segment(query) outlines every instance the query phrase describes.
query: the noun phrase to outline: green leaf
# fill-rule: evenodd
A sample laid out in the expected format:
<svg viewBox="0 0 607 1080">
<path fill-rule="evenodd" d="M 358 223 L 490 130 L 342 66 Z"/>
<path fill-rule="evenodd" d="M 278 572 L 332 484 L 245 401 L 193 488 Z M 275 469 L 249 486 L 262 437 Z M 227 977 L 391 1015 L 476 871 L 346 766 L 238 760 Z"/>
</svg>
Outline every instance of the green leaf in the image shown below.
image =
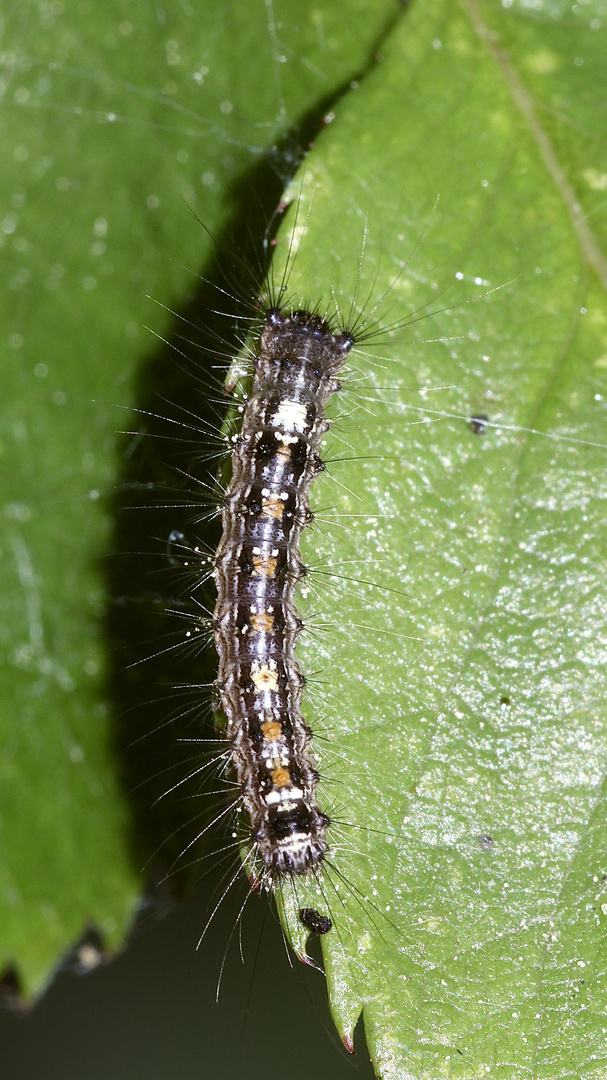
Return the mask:
<svg viewBox="0 0 607 1080">
<path fill-rule="evenodd" d="M 125 7 L 116 1 L 88 10 L 20 4 L 4 16 L 3 257 L 8 288 L 0 312 L 8 355 L 1 438 L 4 506 L 0 905 L 3 955 L 18 965 L 27 994 L 41 987 L 55 958 L 91 920 L 101 925 L 112 945 L 121 940 L 140 883 L 110 745 L 100 558 L 111 536 L 110 478 L 125 471 L 115 452 L 114 430 L 129 424 L 107 406 L 141 402 L 154 359 L 143 325 L 165 335 L 169 319 L 144 296 L 183 311 L 196 285 L 186 268 L 204 266 L 211 245 L 179 202 L 181 194 L 217 235 L 233 216 L 242 223 L 249 186 L 261 194 L 268 175 L 253 168 L 289 128 L 334 113 L 292 189 L 304 199 L 289 290 L 315 304 L 335 296 L 346 319 L 352 299 L 387 329 L 410 311 L 441 313 L 360 345 L 331 436 L 335 459 L 314 489 L 319 528 L 306 538 L 306 559 L 320 571 L 350 578 L 313 576 L 301 609 L 321 622 L 300 652 L 311 685 L 307 712 L 318 731 L 333 818 L 334 862 L 320 890 L 303 885 L 285 899 L 292 939 L 305 948 L 294 905 L 330 907 L 335 927 L 323 941 L 333 1013 L 346 1042 L 361 1009 L 375 1068 L 382 1077 L 600 1077 L 606 1066 L 604 929 L 605 809 L 603 535 L 605 355 L 604 238 L 604 15 L 599 4 L 501 7 L 431 0 L 410 7 L 382 46 L 379 64 L 367 66 L 393 5 L 342 4 L 224 5 Z M 496 425 L 479 438 L 464 420 L 485 412 Z M 359 72 L 358 86 L 332 99 Z"/>
<path fill-rule="evenodd" d="M 322 940 L 333 1014 L 347 1045 L 361 1009 L 374 1066 L 382 1077 L 602 1077 L 607 1061 L 605 928 L 606 830 L 605 798 L 605 472 L 606 314 L 601 190 L 605 151 L 597 136 L 605 32 L 584 18 L 542 24 L 493 7 L 436 3 L 413 6 L 384 49 L 383 61 L 342 105 L 293 188 L 302 192 L 289 275 L 289 293 L 310 302 L 333 295 L 346 322 L 352 298 L 387 329 L 355 354 L 328 450 L 329 476 L 315 484 L 314 504 L 327 510 L 305 545 L 307 560 L 321 571 L 318 588 L 313 574 L 306 610 L 324 621 L 301 650 L 303 671 L 315 674 L 307 714 L 321 732 L 321 769 L 334 810 L 333 854 L 322 882 L 300 883 L 284 900 L 292 941 L 305 948 L 296 908 L 304 905 L 331 912 L 335 928 Z M 486 412 L 493 424 L 482 438 L 471 431 L 465 418 Z M 582 111 L 595 120 L 587 133 L 577 127 Z M 411 311 L 411 329 L 388 329 Z"/>
<path fill-rule="evenodd" d="M 114 595 L 107 621 L 104 612 L 113 506 L 112 490 L 123 469 L 116 453 L 116 429 L 130 424 L 117 408 L 137 399 L 136 373 L 152 349 L 152 333 L 165 334 L 169 315 L 146 296 L 171 309 L 190 295 L 212 243 L 180 199 L 197 209 L 206 226 L 218 233 L 243 197 L 238 182 L 262 162 L 271 174 L 272 150 L 292 126 L 305 141 L 311 115 L 367 62 L 370 46 L 394 9 L 386 1 L 370 15 L 362 1 L 354 5 L 346 26 L 334 10 L 303 5 L 250 3 L 133 5 L 112 0 L 100 5 L 18 4 L 3 13 L 2 226 L 3 291 L 0 312 L 4 353 L 0 461 L 3 502 L 1 552 L 2 638 L 0 750 L 0 963 L 15 965 L 27 997 L 43 987 L 55 962 L 91 922 L 100 927 L 110 948 L 122 942 L 140 889 L 141 845 L 133 853 L 128 807 L 120 789 L 109 701 L 116 696 L 112 669 L 126 666 L 125 653 L 107 652 L 104 621 L 115 639 L 115 610 L 141 599 L 128 593 Z M 272 182 L 276 202 L 281 190 L 279 177 Z"/>
</svg>

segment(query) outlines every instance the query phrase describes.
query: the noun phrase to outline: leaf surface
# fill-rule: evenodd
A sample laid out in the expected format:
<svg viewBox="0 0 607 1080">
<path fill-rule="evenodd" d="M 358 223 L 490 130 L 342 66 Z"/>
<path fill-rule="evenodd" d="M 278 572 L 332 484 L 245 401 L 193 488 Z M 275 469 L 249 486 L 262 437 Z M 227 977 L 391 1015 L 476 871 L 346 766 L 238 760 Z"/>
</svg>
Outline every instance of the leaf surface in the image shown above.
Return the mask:
<svg viewBox="0 0 607 1080">
<path fill-rule="evenodd" d="M 305 644 L 303 665 L 320 683 L 308 715 L 320 715 L 322 764 L 336 821 L 333 854 L 323 883 L 288 900 L 292 937 L 304 948 L 295 906 L 330 907 L 336 928 L 322 940 L 334 1016 L 347 1044 L 361 1008 L 374 1066 L 381 1077 L 602 1077 L 607 1059 L 605 1011 L 605 623 L 604 619 L 605 319 L 600 182 L 605 150 L 578 127 L 589 118 L 603 60 L 604 31 L 584 16 L 548 22 L 483 5 L 415 5 L 393 34 L 380 64 L 342 106 L 306 166 L 296 245 L 288 287 L 297 300 L 332 295 L 347 322 L 351 298 L 387 330 L 359 347 L 329 452 L 329 474 L 314 497 L 328 519 L 306 543 L 308 559 L 324 576 L 308 604 L 330 621 Z M 487 413 L 492 425 L 482 437 L 471 432 L 466 417 Z M 389 331 L 404 309 L 412 312 L 412 327 Z"/>
<path fill-rule="evenodd" d="M 155 334 L 166 334 L 170 309 L 188 301 L 212 242 L 180 199 L 197 209 L 207 228 L 219 233 L 241 195 L 236 183 L 261 160 L 291 127 L 294 146 L 305 118 L 367 62 L 370 42 L 380 33 L 393 7 L 382 2 L 370 16 L 363 3 L 354 4 L 344 27 L 335 10 L 285 4 L 128 5 L 112 0 L 102 5 L 10 5 L 3 14 L 2 93 L 2 250 L 4 290 L 0 299 L 1 340 L 4 348 L 0 460 L 2 490 L 0 728 L 0 958 L 16 966 L 26 997 L 41 989 L 59 955 L 77 940 L 90 922 L 100 928 L 110 948 L 122 942 L 141 886 L 142 853 L 132 851 L 130 815 L 118 782 L 119 764 L 113 751 L 110 669 L 125 667 L 126 658 L 104 635 L 108 559 L 115 487 L 120 485 L 127 445 L 116 452 L 116 430 L 130 425 L 126 414 L 115 407 L 138 402 L 137 372 L 146 370 Z M 141 598 L 125 591 L 111 597 L 110 612 Z M 141 771 L 149 757 L 141 744 Z"/>
</svg>

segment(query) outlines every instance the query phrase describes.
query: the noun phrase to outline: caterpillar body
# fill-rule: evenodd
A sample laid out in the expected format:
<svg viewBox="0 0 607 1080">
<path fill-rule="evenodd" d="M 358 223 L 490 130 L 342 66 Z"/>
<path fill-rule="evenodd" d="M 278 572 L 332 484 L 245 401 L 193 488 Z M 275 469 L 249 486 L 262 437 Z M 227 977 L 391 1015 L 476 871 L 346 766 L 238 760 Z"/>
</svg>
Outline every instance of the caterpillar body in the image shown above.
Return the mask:
<svg viewBox="0 0 607 1080">
<path fill-rule="evenodd" d="M 252 863 L 260 868 L 255 876 L 270 889 L 282 875 L 301 875 L 319 866 L 327 855 L 329 818 L 317 805 L 317 776 L 311 744 L 312 734 L 300 711 L 304 681 L 293 653 L 303 625 L 295 608 L 294 591 L 305 572 L 300 556 L 300 534 L 311 521 L 310 486 L 324 466 L 318 449 L 329 424 L 324 411 L 328 400 L 339 388 L 338 375 L 355 340 L 351 331 L 335 331 L 324 318 L 308 310 L 284 311 L 274 305 L 267 312 L 258 345 L 252 389 L 244 410 L 241 432 L 234 437 L 231 480 L 222 511 L 223 534 L 215 558 L 217 601 L 214 613 L 214 634 L 219 659 L 218 686 L 233 766 L 252 829 Z"/>
</svg>

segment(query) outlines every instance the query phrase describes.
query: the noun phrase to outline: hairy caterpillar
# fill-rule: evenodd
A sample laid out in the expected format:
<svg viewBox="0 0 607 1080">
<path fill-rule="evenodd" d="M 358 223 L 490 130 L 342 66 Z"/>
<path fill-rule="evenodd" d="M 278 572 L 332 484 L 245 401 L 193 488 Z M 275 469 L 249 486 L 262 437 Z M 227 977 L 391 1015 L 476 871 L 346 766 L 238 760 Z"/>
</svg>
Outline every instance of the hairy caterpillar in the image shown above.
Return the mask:
<svg viewBox="0 0 607 1080">
<path fill-rule="evenodd" d="M 304 571 L 298 550 L 301 531 L 313 519 L 308 496 L 312 481 L 324 467 L 319 451 L 321 440 L 329 425 L 325 415 L 325 402 L 339 387 L 338 374 L 354 341 L 348 332 L 335 332 L 320 316 L 305 310 L 286 312 L 272 307 L 266 316 L 255 361 L 255 376 L 232 457 L 232 478 L 223 507 L 223 536 L 214 561 L 218 595 L 214 616 L 215 638 L 219 659 L 218 683 L 233 764 L 252 827 L 253 857 L 261 861 L 261 876 L 272 885 L 280 875 L 308 873 L 326 857 L 329 818 L 319 807 L 316 792 L 318 777 L 311 749 L 311 731 L 301 715 L 302 677 L 293 652 L 302 624 L 295 609 L 294 590 Z"/>
<path fill-rule="evenodd" d="M 312 587 L 320 568 L 303 566 L 299 552 L 300 533 L 314 518 L 309 506 L 309 491 L 315 477 L 325 471 L 319 447 L 329 427 L 324 405 L 340 389 L 338 376 L 353 348 L 378 336 L 374 326 L 367 331 L 365 313 L 353 309 L 348 321 L 284 302 L 292 253 L 278 289 L 267 276 L 265 300 L 255 301 L 252 355 L 253 383 L 237 411 L 242 421 L 227 434 L 210 434 L 232 452 L 232 481 L 220 498 L 224 534 L 214 555 L 198 526 L 193 543 L 180 530 L 170 530 L 170 560 L 186 569 L 184 595 L 191 595 L 200 612 L 199 586 L 209 577 L 211 563 L 219 594 L 212 619 L 210 610 L 185 617 L 191 621 L 185 640 L 197 642 L 214 633 L 220 658 L 218 688 L 224 715 L 222 737 L 227 737 L 228 749 L 215 755 L 238 793 L 231 803 L 239 814 L 235 846 L 240 846 L 253 886 L 291 898 L 295 913 L 330 909 L 335 902 L 334 883 L 327 886 L 327 873 L 341 878 L 343 867 L 334 863 L 335 829 L 330 830 L 331 804 L 338 807 L 336 827 L 342 838 L 349 819 L 342 805 L 321 790 L 321 802 L 317 797 L 317 755 L 311 747 L 311 728 L 318 728 L 318 717 L 302 718 L 300 707 L 303 683 L 293 650 L 304 625 L 295 609 L 293 595 L 298 582 Z M 210 433 L 206 421 L 197 420 L 195 408 L 174 421 L 206 444 Z M 315 905 L 296 900 L 304 877 L 310 877 L 319 891 Z M 317 931 L 299 914 L 300 925 L 312 932 L 326 933 L 332 920 L 319 913 L 314 923 L 326 929 Z M 190 497 L 194 506 L 200 494 L 194 487 Z M 192 776 L 200 775 L 204 765 L 193 768 Z"/>
</svg>

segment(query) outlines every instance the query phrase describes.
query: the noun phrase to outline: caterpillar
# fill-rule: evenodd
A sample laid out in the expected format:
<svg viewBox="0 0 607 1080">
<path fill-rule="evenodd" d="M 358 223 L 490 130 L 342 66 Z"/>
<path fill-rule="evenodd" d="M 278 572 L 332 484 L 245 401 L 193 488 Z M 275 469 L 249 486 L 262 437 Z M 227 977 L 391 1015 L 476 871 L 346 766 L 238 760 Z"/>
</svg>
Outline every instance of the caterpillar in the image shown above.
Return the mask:
<svg viewBox="0 0 607 1080">
<path fill-rule="evenodd" d="M 272 306 L 266 316 L 255 361 L 254 380 L 232 456 L 232 477 L 222 512 L 223 535 L 214 561 L 218 596 L 214 614 L 215 641 L 219 658 L 218 684 L 232 760 L 242 798 L 251 822 L 253 855 L 261 861 L 261 877 L 271 885 L 283 874 L 305 874 L 326 857 L 329 817 L 319 808 L 317 796 L 318 775 L 311 749 L 311 731 L 301 715 L 302 676 L 293 653 L 302 625 L 295 607 L 294 590 L 304 572 L 298 545 L 303 528 L 311 522 L 309 487 L 324 466 L 319 453 L 320 442 L 329 425 L 324 412 L 327 399 L 340 388 L 337 377 L 355 340 L 350 332 L 336 332 L 321 316 L 307 310 L 284 311 Z"/>
<path fill-rule="evenodd" d="M 225 857 L 237 846 L 253 889 L 274 894 L 280 908 L 287 899 L 294 916 L 308 933 L 326 934 L 332 927 L 330 912 L 338 879 L 359 903 L 365 903 L 336 855 L 335 837 L 349 824 L 341 806 L 335 819 L 322 784 L 312 728 L 302 714 L 302 698 L 306 681 L 295 656 L 296 645 L 305 625 L 294 604 L 297 587 L 314 581 L 314 568 L 304 566 L 299 546 L 303 531 L 316 519 L 309 502 L 314 480 L 326 470 L 320 446 L 331 425 L 325 408 L 340 388 L 340 377 L 354 346 L 378 336 L 375 327 L 367 328 L 375 307 L 368 317 L 354 305 L 347 320 L 333 313 L 284 301 L 293 257 L 291 245 L 283 278 L 276 287 L 268 270 L 260 301 L 256 298 L 248 350 L 252 375 L 246 378 L 237 426 L 212 434 L 231 455 L 231 475 L 220 497 L 221 539 L 212 554 L 199 537 L 191 546 L 179 531 L 171 533 L 176 565 L 187 565 L 190 595 L 195 599 L 198 585 L 212 576 L 218 593 L 213 611 L 195 618 L 187 639 L 213 638 L 218 656 L 216 694 L 220 711 L 216 724 L 224 744 L 215 758 L 236 794 L 229 802 L 236 815 L 236 830 L 223 850 Z M 226 384 L 231 391 L 242 375 L 242 357 L 234 360 Z M 315 886 L 313 907 L 308 893 L 299 898 L 304 880 Z M 209 433 L 203 422 L 185 421 L 200 431 L 204 440 Z M 311 961 L 299 940 L 295 950 L 303 961 Z M 224 896 L 239 875 L 239 868 L 229 878 Z M 227 816 L 223 809 L 212 820 Z"/>
</svg>

